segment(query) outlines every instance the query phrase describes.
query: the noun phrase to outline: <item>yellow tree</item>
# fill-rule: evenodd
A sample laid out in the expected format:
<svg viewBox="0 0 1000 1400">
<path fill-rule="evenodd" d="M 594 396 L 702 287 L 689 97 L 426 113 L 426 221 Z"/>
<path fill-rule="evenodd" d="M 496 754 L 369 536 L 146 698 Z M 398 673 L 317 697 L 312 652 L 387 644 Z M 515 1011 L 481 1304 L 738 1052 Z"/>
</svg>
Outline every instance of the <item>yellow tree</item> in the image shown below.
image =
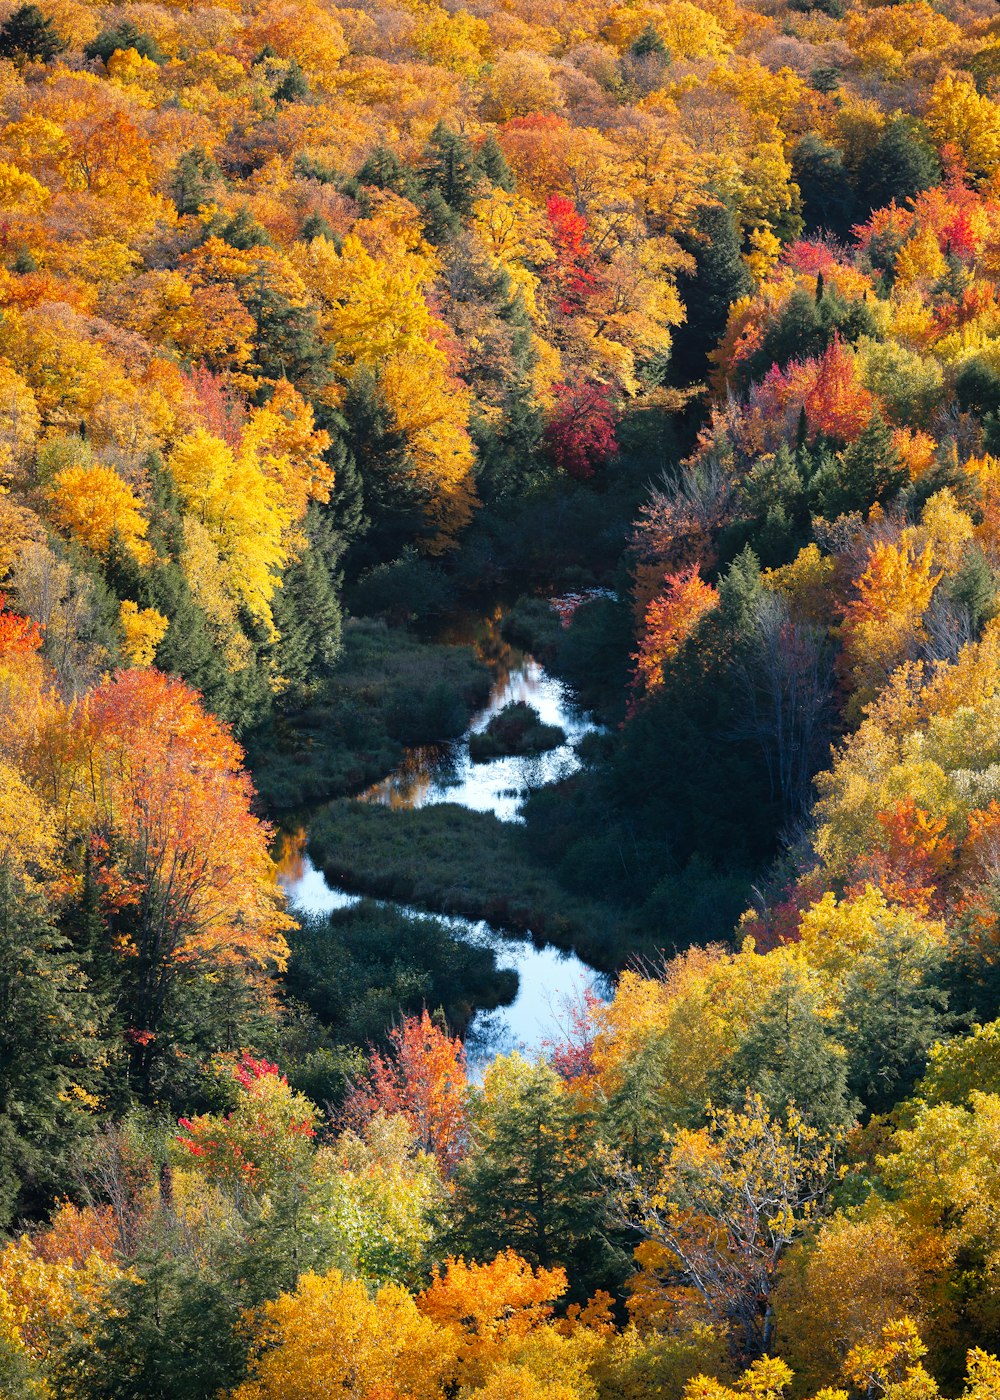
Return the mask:
<svg viewBox="0 0 1000 1400">
<path fill-rule="evenodd" d="M 712 1110 L 706 1129 L 678 1132 L 648 1174 L 619 1158 L 612 1160 L 619 1219 L 664 1250 L 671 1268 L 696 1294 L 711 1320 L 728 1329 L 734 1357 L 755 1358 L 769 1351 L 775 1327 L 774 1300 L 779 1265 L 789 1246 L 822 1215 L 830 1188 L 836 1178 L 836 1140 L 806 1126 L 792 1108 L 783 1122 L 769 1116 L 758 1095 L 748 1095 L 743 1110 Z"/>
<path fill-rule="evenodd" d="M 454 1349 L 448 1332 L 419 1311 L 410 1294 L 396 1285 L 386 1285 L 371 1298 L 363 1282 L 345 1279 L 337 1269 L 322 1277 L 309 1273 L 300 1276 L 295 1292 L 283 1294 L 263 1307 L 262 1315 L 247 1319 L 254 1331 L 248 1380 L 236 1389 L 232 1400 L 327 1400 L 333 1394 L 345 1400 L 444 1400 L 446 1384 L 454 1369 Z"/>
</svg>

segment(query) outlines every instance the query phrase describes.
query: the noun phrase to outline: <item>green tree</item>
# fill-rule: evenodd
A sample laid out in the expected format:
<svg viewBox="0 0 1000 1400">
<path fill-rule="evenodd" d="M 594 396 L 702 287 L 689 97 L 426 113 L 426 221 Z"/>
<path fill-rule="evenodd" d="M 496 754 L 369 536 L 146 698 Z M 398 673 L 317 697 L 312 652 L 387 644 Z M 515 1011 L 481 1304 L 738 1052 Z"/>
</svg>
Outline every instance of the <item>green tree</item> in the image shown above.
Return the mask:
<svg viewBox="0 0 1000 1400">
<path fill-rule="evenodd" d="M 25 4 L 16 9 L 0 27 L 0 59 L 19 61 L 29 60 L 47 63 L 67 48 L 66 42 L 59 36 L 51 19 L 46 17 L 35 4 Z"/>
<path fill-rule="evenodd" d="M 162 1251 L 136 1261 L 138 1277 L 126 1277 L 113 1285 L 108 1307 L 85 1347 L 71 1350 L 65 1375 L 58 1376 L 59 1394 L 73 1400 L 204 1400 L 238 1384 L 244 1374 L 248 1339 L 240 1328 L 240 1293 L 188 1260 Z"/>
<path fill-rule="evenodd" d="M 801 138 L 793 148 L 791 158 L 793 177 L 800 190 L 806 232 L 824 231 L 843 237 L 848 233 L 855 216 L 855 199 L 841 151 L 811 131 Z"/>
<path fill-rule="evenodd" d="M 99 58 L 106 63 L 116 51 L 134 50 L 142 56 L 160 64 L 164 61 L 164 55 L 153 37 L 140 29 L 129 19 L 125 19 L 118 24 L 102 31 L 97 36 L 84 50 L 85 57 L 92 60 Z"/>
<path fill-rule="evenodd" d="M 695 269 L 678 275 L 678 290 L 686 309 L 686 320 L 674 331 L 673 354 L 674 376 L 679 383 L 691 383 L 705 376 L 708 368 L 708 354 L 717 344 L 725 327 L 731 303 L 750 292 L 750 275 L 742 258 L 736 224 L 730 209 L 720 201 L 705 206 L 700 210 L 690 231 L 681 236 L 682 247 L 694 257 Z"/>
<path fill-rule="evenodd" d="M 939 183 L 942 177 L 941 163 L 921 125 L 908 118 L 900 117 L 888 124 L 881 137 L 864 158 L 859 168 L 857 185 L 859 203 L 870 209 L 879 209 L 894 200 L 901 205 L 922 191 Z"/>
<path fill-rule="evenodd" d="M 88 1091 L 94 1084 L 99 1052 L 95 1035 L 98 1012 L 84 972 L 72 954 L 67 939 L 59 933 L 41 895 L 13 875 L 7 867 L 0 867 L 0 1158 L 0 1219 L 5 1227 L 17 1213 L 31 1214 L 46 1207 L 56 1192 L 67 1185 L 68 1164 L 89 1127 Z"/>
<path fill-rule="evenodd" d="M 536 1266 L 566 1265 L 575 1295 L 587 1296 L 595 1286 L 607 1282 L 612 1256 L 602 1234 L 603 1196 L 594 1169 L 594 1125 L 592 1113 L 578 1104 L 556 1071 L 544 1062 L 530 1064 L 517 1055 L 498 1058 L 487 1072 L 482 1088 L 473 1091 L 470 1109 L 470 1148 L 456 1174 L 453 1204 L 454 1248 L 484 1262 L 508 1247 Z"/>
<path fill-rule="evenodd" d="M 842 996 L 840 1037 L 848 1052 L 848 1086 L 872 1112 L 884 1112 L 905 1096 L 925 1068 L 929 1051 L 948 1029 L 947 994 L 942 985 L 944 950 L 905 933 L 896 931 L 887 933 L 878 946 L 854 960 L 845 980 Z"/>
<path fill-rule="evenodd" d="M 451 210 L 458 215 L 469 214 L 481 177 L 481 169 L 471 146 L 466 138 L 452 129 L 444 120 L 440 120 L 433 129 L 423 155 L 423 161 L 420 172 L 424 190 L 436 190 Z"/>
<path fill-rule="evenodd" d="M 858 438 L 835 459 L 829 459 L 823 469 L 816 474 L 811 484 L 811 494 L 820 511 L 829 518 L 855 510 L 867 511 L 875 502 L 884 502 L 898 492 L 906 481 L 906 473 L 894 444 L 891 430 L 877 409 Z"/>
<path fill-rule="evenodd" d="M 763 1003 L 730 1059 L 711 1074 L 712 1100 L 740 1108 L 748 1091 L 759 1095 L 770 1117 L 781 1117 L 793 1106 L 807 1123 L 824 1131 L 846 1125 L 853 1115 L 847 1088 L 847 1061 L 844 1052 L 830 1032 L 830 1025 L 817 990 L 787 969 L 779 985 Z"/>
</svg>

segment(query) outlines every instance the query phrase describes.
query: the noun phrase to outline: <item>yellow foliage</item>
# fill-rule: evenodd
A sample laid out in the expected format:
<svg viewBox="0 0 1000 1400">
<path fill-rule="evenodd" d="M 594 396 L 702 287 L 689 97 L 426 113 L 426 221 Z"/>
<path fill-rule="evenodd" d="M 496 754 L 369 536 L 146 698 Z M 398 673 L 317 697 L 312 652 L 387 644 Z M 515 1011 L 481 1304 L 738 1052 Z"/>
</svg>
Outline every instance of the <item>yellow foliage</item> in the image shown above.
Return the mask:
<svg viewBox="0 0 1000 1400">
<path fill-rule="evenodd" d="M 302 1274 L 295 1289 L 264 1305 L 261 1318 L 254 1320 L 254 1341 L 250 1364 L 250 1379 L 233 1391 L 233 1400 L 327 1400 L 333 1393 L 345 1400 L 368 1400 L 376 1394 L 408 1400 L 443 1400 L 445 1382 L 453 1367 L 453 1344 L 448 1333 L 419 1312 L 409 1293 L 395 1285 L 385 1286 L 372 1299 L 362 1282 L 346 1280 L 336 1269 L 322 1277 L 310 1273 Z"/>
<path fill-rule="evenodd" d="M 58 526 L 82 545 L 99 555 L 105 554 L 116 535 L 139 564 L 150 564 L 154 554 L 146 539 L 148 521 L 143 514 L 141 502 L 129 486 L 112 468 L 97 463 L 70 466 L 58 472 L 52 480 L 48 493 L 53 519 Z"/>
<path fill-rule="evenodd" d="M 156 649 L 168 630 L 168 619 L 153 608 L 139 609 L 137 604 L 130 600 L 123 600 L 120 605 L 120 622 L 124 635 L 124 652 L 130 664 L 141 667 L 151 665 L 155 657 Z"/>
</svg>

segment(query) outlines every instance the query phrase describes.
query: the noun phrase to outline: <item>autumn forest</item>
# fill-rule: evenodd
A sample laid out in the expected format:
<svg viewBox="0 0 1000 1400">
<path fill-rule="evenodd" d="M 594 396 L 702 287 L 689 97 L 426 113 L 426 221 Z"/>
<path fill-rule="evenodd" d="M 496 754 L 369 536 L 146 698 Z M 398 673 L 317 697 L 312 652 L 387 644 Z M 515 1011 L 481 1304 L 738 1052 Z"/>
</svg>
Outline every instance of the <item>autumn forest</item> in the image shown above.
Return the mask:
<svg viewBox="0 0 1000 1400">
<path fill-rule="evenodd" d="M 0 3 L 0 1397 L 26 1400 L 999 1400 L 1000 1336 L 1000 18 L 988 0 L 6 0 Z"/>
</svg>

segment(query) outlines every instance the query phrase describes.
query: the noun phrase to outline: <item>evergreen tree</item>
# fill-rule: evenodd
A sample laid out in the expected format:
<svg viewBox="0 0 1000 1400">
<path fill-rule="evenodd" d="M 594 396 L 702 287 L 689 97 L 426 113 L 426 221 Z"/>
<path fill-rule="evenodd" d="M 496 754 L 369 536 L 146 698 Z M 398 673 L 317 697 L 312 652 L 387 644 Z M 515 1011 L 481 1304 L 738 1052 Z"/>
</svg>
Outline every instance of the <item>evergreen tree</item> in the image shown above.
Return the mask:
<svg viewBox="0 0 1000 1400">
<path fill-rule="evenodd" d="M 695 270 L 678 274 L 678 289 L 686 310 L 686 319 L 674 332 L 673 361 L 675 382 L 686 384 L 702 379 L 709 369 L 708 355 L 716 346 L 725 328 L 731 303 L 750 292 L 750 275 L 740 253 L 739 237 L 733 215 L 726 205 L 720 202 L 703 207 L 699 212 L 692 230 L 680 236 L 682 245 L 695 259 Z"/>
<path fill-rule="evenodd" d="M 21 6 L 10 15 L 0 28 L 0 59 L 19 61 L 27 60 L 48 63 L 67 48 L 66 42 L 59 36 L 51 19 L 46 17 L 36 5 L 30 3 Z"/>
<path fill-rule="evenodd" d="M 87 1339 L 85 1356 L 73 1350 L 67 1359 L 74 1373 L 73 1395 L 83 1400 L 201 1400 L 230 1390 L 243 1378 L 248 1338 L 240 1328 L 239 1292 L 211 1277 L 194 1263 L 162 1253 L 136 1261 L 139 1277 L 126 1277 L 112 1286 L 109 1309 L 103 1310 L 96 1331 Z"/>
<path fill-rule="evenodd" d="M 256 324 L 254 343 L 255 367 L 264 378 L 272 382 L 285 377 L 309 397 L 326 384 L 329 374 L 330 350 L 321 337 L 316 310 L 310 305 L 298 305 L 271 285 L 263 272 L 248 292 L 245 303 Z"/>
<path fill-rule="evenodd" d="M 283 103 L 303 102 L 310 97 L 310 86 L 307 77 L 294 57 L 289 63 L 280 80 L 274 88 L 273 95 L 276 102 Z"/>
<path fill-rule="evenodd" d="M 575 1297 L 588 1297 L 594 1286 L 607 1281 L 609 1251 L 602 1234 L 603 1198 L 593 1167 L 594 1125 L 591 1113 L 580 1106 L 550 1065 L 511 1058 L 490 1074 L 503 1073 L 504 1082 L 477 1096 L 473 1110 L 472 1146 L 455 1177 L 454 1236 L 456 1249 L 477 1260 L 489 1260 L 508 1247 L 536 1266 L 566 1265 Z"/>
<path fill-rule="evenodd" d="M 501 148 L 494 135 L 490 132 L 482 143 L 476 157 L 477 168 L 493 187 L 512 193 L 516 184 L 515 178 Z"/>
<path fill-rule="evenodd" d="M 177 162 L 170 180 L 170 194 L 179 215 L 196 215 L 202 207 L 210 202 L 213 183 L 220 178 L 220 172 L 214 161 L 200 148 L 185 153 Z"/>
<path fill-rule="evenodd" d="M 947 994 L 940 985 L 944 951 L 895 932 L 882 940 L 878 948 L 856 959 L 846 976 L 842 1000 L 840 1037 L 848 1052 L 848 1085 L 871 1112 L 884 1112 L 905 1097 L 925 1068 L 930 1047 L 945 1035 L 948 1027 Z"/>
<path fill-rule="evenodd" d="M 340 651 L 342 618 L 337 589 L 339 565 L 345 544 L 332 524 L 314 503 L 310 508 L 305 525 L 308 547 L 286 571 L 281 588 L 276 592 L 272 609 L 279 637 L 274 654 L 278 672 L 289 685 L 292 703 L 306 699 L 314 686 L 329 673 Z"/>
<path fill-rule="evenodd" d="M 906 117 L 899 117 L 888 124 L 880 138 L 861 162 L 858 173 L 858 200 L 862 208 L 879 209 L 894 200 L 901 205 L 914 196 L 940 182 L 942 175 L 940 160 L 921 126 Z"/>
<path fill-rule="evenodd" d="M 425 191 L 436 190 L 450 210 L 458 216 L 470 213 L 480 179 L 480 167 L 470 144 L 464 136 L 456 132 L 442 119 L 435 125 L 425 149 L 420 173 Z"/>
<path fill-rule="evenodd" d="M 116 51 L 135 50 L 139 55 L 157 63 L 164 62 L 164 56 L 155 39 L 147 33 L 141 30 L 128 18 L 113 27 L 103 30 L 97 36 L 84 50 L 85 57 L 91 60 L 99 58 L 106 63 Z"/>
<path fill-rule="evenodd" d="M 67 1184 L 68 1166 L 89 1126 L 89 1115 L 77 1090 L 97 1087 L 94 1080 L 96 1007 L 87 978 L 39 894 L 6 866 L 0 866 L 0 1155 L 0 1221 L 5 1229 L 15 1215 L 40 1213 Z"/>
<path fill-rule="evenodd" d="M 358 171 L 356 178 L 360 186 L 369 185 L 379 189 L 389 190 L 401 196 L 410 197 L 416 192 L 416 183 L 412 171 L 402 163 L 394 151 L 380 144 L 374 148 Z"/>
<path fill-rule="evenodd" d="M 875 503 L 887 500 L 901 489 L 907 478 L 893 441 L 892 432 L 879 412 L 875 411 L 859 437 L 840 454 L 835 466 L 818 473 L 811 484 L 812 493 L 821 513 L 830 518 L 855 510 L 866 511 Z"/>
<path fill-rule="evenodd" d="M 784 1115 L 793 1105 L 808 1124 L 824 1130 L 845 1126 L 854 1116 L 847 1088 L 846 1059 L 830 1028 L 818 994 L 789 971 L 756 1013 L 733 1055 L 710 1077 L 712 1102 L 741 1108 L 749 1091 L 760 1095 L 770 1116 Z"/>
<path fill-rule="evenodd" d="M 792 151 L 791 160 L 793 177 L 800 190 L 806 232 L 825 231 L 844 238 L 855 220 L 855 198 L 840 151 L 811 131 L 798 141 Z"/>
</svg>

